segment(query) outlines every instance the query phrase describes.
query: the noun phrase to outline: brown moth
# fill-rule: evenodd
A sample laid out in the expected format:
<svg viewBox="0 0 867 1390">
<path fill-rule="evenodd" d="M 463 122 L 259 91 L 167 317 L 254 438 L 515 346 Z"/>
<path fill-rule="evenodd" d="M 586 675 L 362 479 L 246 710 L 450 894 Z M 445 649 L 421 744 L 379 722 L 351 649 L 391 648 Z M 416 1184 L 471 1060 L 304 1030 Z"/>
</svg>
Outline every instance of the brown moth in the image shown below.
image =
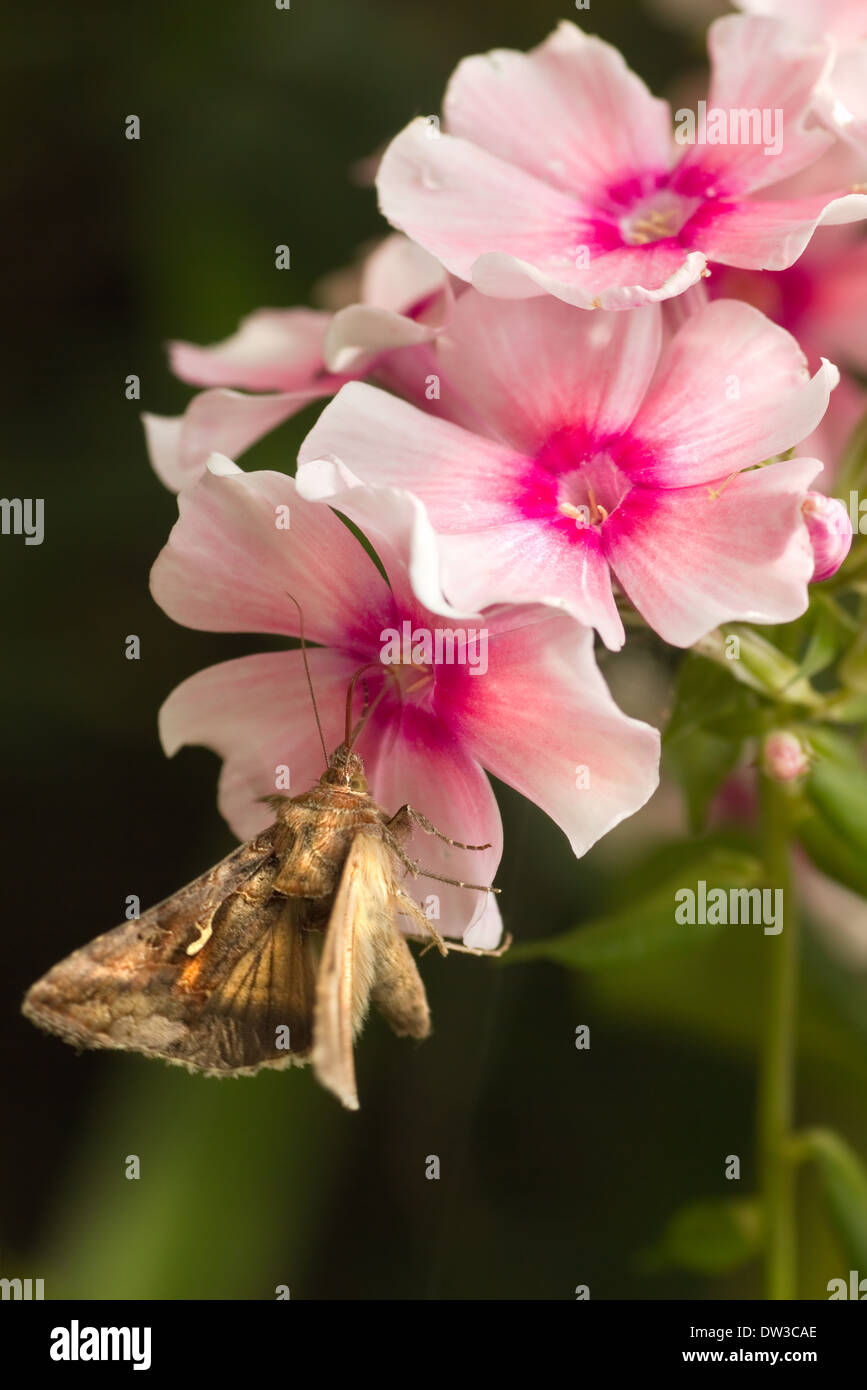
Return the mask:
<svg viewBox="0 0 867 1390">
<path fill-rule="evenodd" d="M 350 715 L 356 673 L 347 696 L 347 738 L 328 759 L 321 781 L 301 796 L 265 798 L 275 811 L 274 824 L 193 882 L 140 917 L 103 934 L 56 965 L 28 991 L 22 1007 L 26 1018 L 75 1046 L 136 1051 L 210 1075 L 251 1075 L 262 1067 L 281 1068 L 311 1062 L 317 1078 L 350 1109 L 359 1108 L 352 1047 L 372 1001 L 397 1035 L 422 1039 L 431 1031 L 425 988 L 397 917 L 402 913 L 423 929 L 422 936 L 443 953 L 502 954 L 509 941 L 493 953 L 446 943 L 401 883 L 405 873 L 435 878 L 408 857 L 403 846 L 414 825 L 462 849 L 486 849 L 450 840 L 408 804 L 391 816 L 368 795 L 362 760 L 351 748 L 368 710 L 352 733 Z M 499 891 L 479 885 L 457 884 L 478 891 Z"/>
</svg>

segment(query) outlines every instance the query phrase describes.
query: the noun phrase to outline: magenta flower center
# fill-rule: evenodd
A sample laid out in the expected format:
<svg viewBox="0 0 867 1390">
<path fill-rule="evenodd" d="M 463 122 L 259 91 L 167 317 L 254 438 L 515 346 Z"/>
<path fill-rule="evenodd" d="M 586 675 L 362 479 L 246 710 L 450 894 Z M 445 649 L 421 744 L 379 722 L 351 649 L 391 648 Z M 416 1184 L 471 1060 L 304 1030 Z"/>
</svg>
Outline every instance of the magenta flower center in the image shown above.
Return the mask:
<svg viewBox="0 0 867 1390">
<path fill-rule="evenodd" d="M 566 525 L 570 534 L 601 527 L 607 518 L 618 506 L 631 487 L 628 477 L 614 461 L 608 449 L 592 439 L 582 427 L 568 427 L 554 433 L 539 451 L 525 477 L 519 498 L 519 507 L 524 516 Z"/>
<path fill-rule="evenodd" d="M 381 699 L 386 707 L 411 703 L 428 705 L 432 696 L 435 679 L 435 635 L 427 628 L 411 620 L 397 620 L 393 626 L 384 630 L 389 635 L 382 639 L 374 659 L 383 666 L 385 686 Z M 378 685 L 372 672 L 369 694 L 371 700 L 378 692 Z"/>
<path fill-rule="evenodd" d="M 433 666 L 417 660 L 403 662 L 390 668 L 391 674 L 395 681 L 403 700 L 412 695 L 417 702 L 423 699 L 425 694 L 430 694 L 429 688 L 434 678 Z"/>
<path fill-rule="evenodd" d="M 620 220 L 620 231 L 624 242 L 629 245 L 642 245 L 676 237 L 700 205 L 701 199 L 687 197 L 668 188 L 662 188 L 635 202 Z"/>
<path fill-rule="evenodd" d="M 572 520 L 578 530 L 593 526 L 600 527 L 629 490 L 629 481 L 607 454 L 601 453 L 583 461 L 579 466 L 561 475 L 557 488 L 556 509 L 559 514 Z"/>
</svg>

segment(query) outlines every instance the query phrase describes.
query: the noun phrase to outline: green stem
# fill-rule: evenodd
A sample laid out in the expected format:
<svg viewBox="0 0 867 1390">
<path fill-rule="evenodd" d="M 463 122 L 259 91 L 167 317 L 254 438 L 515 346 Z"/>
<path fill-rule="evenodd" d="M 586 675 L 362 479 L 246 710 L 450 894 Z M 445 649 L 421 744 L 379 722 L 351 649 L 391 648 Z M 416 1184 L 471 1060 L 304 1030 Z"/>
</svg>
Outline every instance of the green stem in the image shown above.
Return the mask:
<svg viewBox="0 0 867 1390">
<path fill-rule="evenodd" d="M 777 935 L 764 937 L 769 953 L 765 1020 L 761 1058 L 758 1123 L 764 1219 L 766 1297 L 771 1300 L 790 1300 L 796 1296 L 796 1169 L 792 1156 L 798 991 L 798 923 L 793 896 L 788 839 L 788 803 L 783 786 L 761 776 L 762 824 L 765 869 L 771 889 L 782 888 L 783 928 Z"/>
</svg>

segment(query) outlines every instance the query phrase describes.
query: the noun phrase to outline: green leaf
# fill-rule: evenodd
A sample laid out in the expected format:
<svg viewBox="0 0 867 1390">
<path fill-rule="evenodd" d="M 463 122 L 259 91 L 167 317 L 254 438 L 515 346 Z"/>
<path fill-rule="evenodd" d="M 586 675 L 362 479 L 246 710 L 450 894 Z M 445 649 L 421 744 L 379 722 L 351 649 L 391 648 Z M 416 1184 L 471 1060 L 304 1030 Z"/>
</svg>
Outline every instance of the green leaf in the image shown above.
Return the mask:
<svg viewBox="0 0 867 1390">
<path fill-rule="evenodd" d="M 766 638 L 748 626 L 734 623 L 711 633 L 697 642 L 694 651 L 728 668 L 734 679 L 754 690 L 774 699 L 808 707 L 819 707 L 822 703 L 822 698 L 802 675 L 799 663 L 788 656 Z"/>
<path fill-rule="evenodd" d="M 837 605 L 831 597 L 819 594 L 814 597 L 809 616 L 811 620 L 809 637 L 799 665 L 800 676 L 808 679 L 830 666 L 851 638 L 851 620 Z"/>
<path fill-rule="evenodd" d="M 708 805 L 718 789 L 737 763 L 741 747 L 741 739 L 723 737 L 716 733 L 697 729 L 688 740 L 679 740 L 666 750 L 665 769 L 672 774 L 684 791 L 691 828 L 699 833 L 704 826 Z"/>
<path fill-rule="evenodd" d="M 822 712 L 823 718 L 842 724 L 861 724 L 867 722 L 867 694 L 849 694 L 845 692 L 837 692 L 828 699 Z"/>
<path fill-rule="evenodd" d="M 833 1221 L 848 1255 L 857 1269 L 867 1269 L 867 1171 L 857 1155 L 842 1137 L 829 1130 L 815 1130 L 798 1137 L 796 1144 L 801 1154 L 815 1162 L 821 1179 L 825 1198 Z"/>
<path fill-rule="evenodd" d="M 714 936 L 722 928 L 712 925 L 686 925 L 676 921 L 676 892 L 703 879 L 715 888 L 752 887 L 758 883 L 762 870 L 759 862 L 753 857 L 727 848 L 715 847 L 690 864 L 687 855 L 678 870 L 645 898 L 608 916 L 582 925 L 551 938 L 514 947 L 502 958 L 506 964 L 535 959 L 548 959 L 572 968 L 605 969 L 698 945 Z"/>
<path fill-rule="evenodd" d="M 755 727 L 757 720 L 757 697 L 732 680 L 728 672 L 710 660 L 689 654 L 680 665 L 673 710 L 663 737 L 664 767 L 680 785 L 685 795 L 691 828 L 699 832 L 703 827 L 708 804 L 737 761 L 742 741 Z"/>
<path fill-rule="evenodd" d="M 573 985 L 595 1007 L 626 1025 L 645 1027 L 658 1034 L 690 1039 L 713 1049 L 729 1052 L 753 1063 L 767 1004 L 767 938 L 760 928 L 734 924 L 724 928 L 692 928 L 702 946 L 620 963 L 617 969 L 576 972 Z M 804 963 L 799 1024 L 799 1050 L 807 1075 L 850 1088 L 867 1088 L 867 984 L 861 976 L 840 964 L 821 932 L 803 932 Z M 693 865 L 685 867 L 681 883 L 690 883 Z M 630 869 L 629 881 L 639 881 Z"/>
<path fill-rule="evenodd" d="M 850 490 L 858 491 L 867 480 L 867 411 L 856 425 L 846 444 L 837 474 L 837 494 L 847 506 Z"/>
<path fill-rule="evenodd" d="M 712 723 L 716 732 L 719 719 L 756 708 L 755 697 L 732 680 L 730 671 L 713 660 L 690 653 L 682 662 L 678 673 L 673 710 L 664 734 L 664 743 L 669 748 L 694 734 L 696 730 L 709 728 Z"/>
<path fill-rule="evenodd" d="M 176 1067 L 157 1067 L 140 1059 L 124 1058 L 122 1071 L 115 1065 L 99 1110 L 81 1133 L 82 1146 L 63 1185 L 62 1208 L 44 1257 L 53 1277 L 51 1297 L 98 1299 L 271 1298 L 286 1248 L 292 1251 L 292 1272 L 314 1259 L 319 1229 L 338 1170 L 341 1125 L 327 1096 L 311 1084 L 280 1088 L 277 1072 L 263 1072 L 243 1086 L 212 1086 Z M 143 1181 L 125 1181 L 118 1155 L 143 1154 Z M 213 1221 L 229 1186 L 236 1186 L 230 1211 Z M 255 1161 L 255 1182 L 237 1181 Z M 224 1241 L 231 1241 L 232 1259 L 224 1259 Z"/>
<path fill-rule="evenodd" d="M 708 1276 L 718 1275 L 738 1268 L 756 1257 L 761 1246 L 761 1210 L 755 1200 L 726 1198 L 698 1202 L 687 1205 L 673 1215 L 656 1245 L 639 1256 L 639 1265 L 650 1273 L 674 1266 Z"/>
<path fill-rule="evenodd" d="M 827 730 L 812 731 L 811 737 L 816 759 L 805 785 L 807 795 L 811 803 L 829 828 L 843 838 L 848 847 L 862 854 L 867 853 L 867 775 L 857 748 L 850 741 L 829 734 Z"/>
<path fill-rule="evenodd" d="M 797 824 L 798 840 L 815 866 L 828 877 L 852 891 L 867 899 L 867 859 L 859 853 L 844 839 L 817 812 L 809 811 Z"/>
<path fill-rule="evenodd" d="M 840 676 L 847 687 L 853 692 L 863 695 L 867 695 L 867 630 L 861 630 L 840 666 Z"/>
<path fill-rule="evenodd" d="M 852 960 L 842 953 L 826 926 L 816 920 L 810 908 L 806 910 L 807 928 L 802 937 L 802 964 L 805 1000 L 809 994 L 825 1012 L 849 1050 L 851 1062 L 856 1066 L 867 1066 L 867 977 L 863 971 L 853 967 Z M 801 1029 L 802 1037 L 806 1036 L 810 1024 L 805 1020 L 805 1027 Z"/>
<path fill-rule="evenodd" d="M 673 710 L 663 737 L 664 768 L 679 784 L 685 796 L 691 829 L 697 833 L 703 829 L 709 803 L 737 762 L 745 740 L 759 733 L 764 716 L 756 693 L 734 680 L 728 667 L 691 653 L 683 661 L 679 670 Z"/>
</svg>

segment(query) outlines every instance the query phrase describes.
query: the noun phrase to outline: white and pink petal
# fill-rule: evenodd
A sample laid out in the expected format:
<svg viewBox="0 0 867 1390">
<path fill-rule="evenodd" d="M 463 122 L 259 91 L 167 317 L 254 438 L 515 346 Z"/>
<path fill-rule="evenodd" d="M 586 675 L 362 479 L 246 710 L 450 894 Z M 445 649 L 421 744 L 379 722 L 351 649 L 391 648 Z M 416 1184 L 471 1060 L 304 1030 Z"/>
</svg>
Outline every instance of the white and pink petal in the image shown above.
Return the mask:
<svg viewBox="0 0 867 1390">
<path fill-rule="evenodd" d="M 336 385 L 326 383 L 306 390 L 276 394 L 250 395 L 218 387 L 195 395 L 181 417 L 165 417 L 143 412 L 142 418 L 150 461 L 160 480 L 173 492 L 195 484 L 204 473 L 209 455 L 219 453 L 236 459 L 260 439 L 313 402 L 336 389 Z"/>
<path fill-rule="evenodd" d="M 597 199 L 608 187 L 649 171 L 666 172 L 672 160 L 671 117 L 667 102 L 654 97 L 615 47 L 594 36 L 585 35 L 577 26 L 564 20 L 546 40 L 528 53 L 500 49 L 462 60 L 450 80 L 443 105 L 447 131 L 475 143 L 528 172 L 587 201 Z"/>
<path fill-rule="evenodd" d="M 471 432 L 447 420 L 434 417 L 366 383 L 348 383 L 327 406 L 303 442 L 299 452 L 298 485 L 302 495 L 327 497 L 327 476 L 344 487 L 360 484 L 410 490 L 424 503 L 435 530 L 473 530 L 514 519 L 515 511 L 512 497 L 527 467 L 527 459 L 510 447 Z M 330 474 L 310 471 L 309 465 L 325 460 L 337 466 Z"/>
<path fill-rule="evenodd" d="M 707 201 L 694 215 L 680 234 L 684 241 L 701 249 L 708 259 L 744 269 L 778 271 L 787 269 L 799 259 L 818 227 L 842 225 L 863 220 L 867 215 L 867 196 L 862 185 L 856 185 L 850 190 L 844 189 L 792 199 L 769 199 L 747 198 Z"/>
<path fill-rule="evenodd" d="M 449 277 L 438 261 L 421 247 L 396 233 L 387 237 L 368 257 L 363 267 L 360 302 L 343 307 L 334 315 L 325 337 L 323 354 L 327 367 L 333 372 L 358 374 L 367 369 L 376 355 L 402 348 L 412 348 L 434 340 L 449 317 L 454 300 Z"/>
<path fill-rule="evenodd" d="M 658 784 L 659 736 L 656 730 L 621 713 L 594 662 L 592 633 L 566 616 L 535 607 L 506 609 L 486 616 L 488 627 L 488 671 L 473 677 L 465 668 L 453 667 L 438 678 L 437 690 L 459 739 L 489 771 L 540 806 L 564 830 L 576 855 L 583 855 L 602 835 L 643 806 Z"/>
<path fill-rule="evenodd" d="M 616 241 L 611 226 L 596 227 L 575 198 L 465 139 L 443 134 L 431 140 L 426 120 L 418 118 L 393 140 L 382 160 L 377 181 L 381 210 L 388 220 L 439 259 L 445 267 L 462 280 L 471 280 L 473 263 L 483 252 L 500 251 L 551 271 L 568 270 L 581 246 L 589 246 L 592 253 Z M 523 294 L 543 293 L 541 289 L 529 286 Z"/>
<path fill-rule="evenodd" d="M 655 369 L 662 342 L 661 309 L 653 305 L 625 314 L 582 314 L 550 297 L 524 301 L 499 301 L 468 290 L 459 301 L 438 350 L 448 378 L 459 381 L 470 396 L 487 432 L 526 454 L 533 454 L 557 430 L 580 421 L 590 439 L 598 440 L 623 431 L 632 423 Z"/>
<path fill-rule="evenodd" d="M 593 243 L 597 228 L 586 225 L 579 229 L 572 252 L 545 260 L 534 261 L 498 251 L 485 252 L 472 264 L 472 284 L 484 294 L 505 298 L 524 298 L 546 293 L 580 309 L 625 310 L 662 302 L 679 295 L 700 281 L 707 265 L 703 248 L 687 248 L 675 237 L 644 245 L 607 245 L 598 236 L 599 246 Z M 582 231 L 588 239 L 582 244 Z"/>
<path fill-rule="evenodd" d="M 635 482 L 654 487 L 676 488 L 711 481 L 784 452 L 812 433 L 826 411 L 831 391 L 840 377 L 835 367 L 825 361 L 811 379 L 803 353 L 794 338 L 752 306 L 737 300 L 715 300 L 686 320 L 664 350 L 657 373 L 633 426 L 634 440 L 617 461 Z"/>
<path fill-rule="evenodd" d="M 709 28 L 708 43 L 711 65 L 711 81 L 705 111 L 712 122 L 716 112 L 724 112 L 727 140 L 711 144 L 703 121 L 697 123 L 696 142 L 688 146 L 677 172 L 675 186 L 693 186 L 706 196 L 729 196 L 741 194 L 781 181 L 809 165 L 833 144 L 827 132 L 808 120 L 816 91 L 831 63 L 831 46 L 823 37 L 811 38 L 772 17 L 727 15 L 715 21 Z M 754 129 L 752 113 L 756 112 L 761 129 Z M 732 116 L 739 122 L 732 133 Z"/>
<path fill-rule="evenodd" d="M 323 345 L 330 318 L 329 314 L 304 308 L 292 308 L 285 310 L 262 309 L 243 319 L 236 333 L 220 343 L 205 347 L 181 341 L 169 343 L 170 364 L 176 376 L 192 385 L 208 387 L 230 387 L 254 391 L 288 391 L 306 388 L 323 369 Z"/>
<path fill-rule="evenodd" d="M 359 739 L 358 748 L 363 758 L 370 792 L 383 808 L 393 815 L 407 803 L 426 816 L 444 835 L 467 844 L 490 846 L 480 851 L 461 849 L 417 828 L 406 845 L 410 857 L 433 874 L 483 886 L 493 884 L 502 853 L 503 837 L 501 820 L 494 794 L 483 770 L 452 731 L 447 720 L 408 701 L 397 709 L 385 707 L 380 718 L 375 714 Z M 502 928 L 495 902 L 492 910 L 490 894 L 452 885 L 423 874 L 404 878 L 401 885 L 430 916 L 433 924 L 443 935 L 464 937 L 468 944 L 496 947 Z M 403 926 L 414 935 L 420 933 L 420 925 L 405 917 Z"/>
<path fill-rule="evenodd" d="M 452 605 L 443 592 L 439 543 L 426 510 L 418 497 L 404 489 L 385 486 L 368 487 L 337 461 L 327 458 L 312 461 L 299 467 L 298 485 L 300 494 L 310 501 L 323 501 L 351 520 L 372 544 L 388 578 L 395 603 L 408 610 L 421 608 L 438 615 L 454 618 L 472 616 L 475 610 Z"/>
<path fill-rule="evenodd" d="M 160 737 L 167 756 L 173 756 L 181 746 L 202 745 L 214 751 L 223 761 L 219 784 L 218 807 L 234 833 L 242 840 L 256 835 L 273 820 L 273 812 L 262 801 L 263 796 L 300 794 L 317 782 L 325 767 L 300 650 L 259 654 L 228 661 L 200 671 L 180 684 L 163 703 L 159 718 Z M 346 694 L 350 678 L 361 663 L 354 654 L 332 649 L 310 648 L 307 655 L 328 753 L 343 741 Z"/>
<path fill-rule="evenodd" d="M 330 509 L 300 497 L 293 479 L 275 472 L 219 474 L 210 467 L 200 482 L 179 496 L 179 518 L 152 569 L 151 590 L 155 599 L 174 620 L 193 628 L 216 631 L 298 634 L 299 622 L 293 596 L 302 604 L 307 638 L 316 642 L 366 652 L 392 606 L 390 591 L 376 566 L 358 539 Z"/>
<path fill-rule="evenodd" d="M 709 485 L 667 490 L 634 487 L 602 526 L 605 554 L 623 590 L 651 627 L 673 646 L 688 647 L 722 622 L 737 620 L 761 623 L 787 622 L 803 614 L 808 604 L 807 586 L 813 574 L 814 558 L 802 512 L 806 493 L 822 466 L 817 460 L 798 458 L 747 471 Z"/>
<path fill-rule="evenodd" d="M 553 515 L 551 519 L 525 519 L 497 526 L 485 531 L 440 536 L 441 580 L 444 591 L 455 603 L 475 610 L 502 603 L 539 603 L 560 609 L 587 626 L 596 628 L 607 647 L 615 651 L 624 644 L 625 634 L 612 589 L 611 576 L 598 531 L 592 527 L 577 530 L 573 522 Z"/>
</svg>

